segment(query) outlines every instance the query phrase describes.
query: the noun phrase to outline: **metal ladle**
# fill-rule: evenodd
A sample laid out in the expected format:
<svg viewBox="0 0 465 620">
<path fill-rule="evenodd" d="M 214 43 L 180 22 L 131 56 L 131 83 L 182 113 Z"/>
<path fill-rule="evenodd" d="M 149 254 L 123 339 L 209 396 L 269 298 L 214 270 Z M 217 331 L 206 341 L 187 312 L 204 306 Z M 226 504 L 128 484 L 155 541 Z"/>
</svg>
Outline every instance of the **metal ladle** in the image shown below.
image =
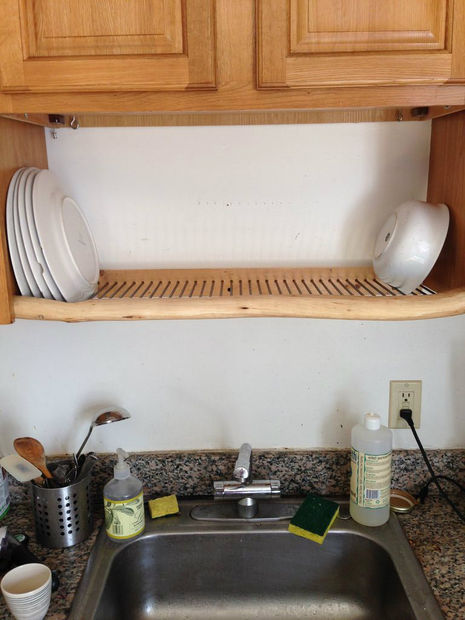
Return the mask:
<svg viewBox="0 0 465 620">
<path fill-rule="evenodd" d="M 80 447 L 75 456 L 76 464 L 92 432 L 94 427 L 107 424 L 114 422 L 120 421 L 131 417 L 128 411 L 122 408 L 116 409 L 106 409 L 99 412 L 94 420 L 91 424 L 88 432 L 83 442 Z"/>
</svg>

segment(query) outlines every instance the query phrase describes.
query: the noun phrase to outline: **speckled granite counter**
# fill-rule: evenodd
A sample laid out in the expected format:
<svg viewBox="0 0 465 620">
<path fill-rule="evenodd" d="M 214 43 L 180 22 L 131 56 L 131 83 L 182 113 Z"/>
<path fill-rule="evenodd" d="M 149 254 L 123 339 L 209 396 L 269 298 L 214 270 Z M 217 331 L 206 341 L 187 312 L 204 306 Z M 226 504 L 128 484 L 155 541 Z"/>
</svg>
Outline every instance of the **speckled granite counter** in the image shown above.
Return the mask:
<svg viewBox="0 0 465 620">
<path fill-rule="evenodd" d="M 465 620 L 465 526 L 443 499 L 437 496 L 430 496 L 423 506 L 416 508 L 411 514 L 399 516 L 399 520 L 441 608 L 446 620 Z"/>
<path fill-rule="evenodd" d="M 424 505 L 415 509 L 411 514 L 398 517 L 447 620 L 465 620 L 465 526 L 442 499 L 431 494 Z M 203 452 L 199 453 L 166 453 L 133 455 L 133 470 L 143 479 L 147 499 L 170 491 L 183 496 L 209 494 L 212 480 L 229 477 L 235 457 L 233 452 Z M 307 451 L 256 451 L 253 469 L 257 478 L 271 476 L 281 478 L 284 494 L 303 494 L 312 491 L 327 495 L 348 494 L 349 455 L 347 451 Z M 13 533 L 24 532 L 31 536 L 30 549 L 52 569 L 60 572 L 60 587 L 52 596 L 52 601 L 47 618 L 55 620 L 64 620 L 67 616 L 77 587 L 102 520 L 97 516 L 95 530 L 88 540 L 73 548 L 58 550 L 46 549 L 36 544 L 31 506 L 25 487 L 12 486 L 12 509 L 2 523 Z M 415 492 L 427 478 L 417 451 L 396 451 L 393 462 L 393 485 Z M 452 475 L 465 484 L 465 451 L 450 450 L 429 452 L 436 472 Z M 113 458 L 104 456 L 95 473 L 97 499 L 103 482 L 108 479 Z M 1 598 L 0 603 L 0 620 L 11 618 Z"/>
</svg>

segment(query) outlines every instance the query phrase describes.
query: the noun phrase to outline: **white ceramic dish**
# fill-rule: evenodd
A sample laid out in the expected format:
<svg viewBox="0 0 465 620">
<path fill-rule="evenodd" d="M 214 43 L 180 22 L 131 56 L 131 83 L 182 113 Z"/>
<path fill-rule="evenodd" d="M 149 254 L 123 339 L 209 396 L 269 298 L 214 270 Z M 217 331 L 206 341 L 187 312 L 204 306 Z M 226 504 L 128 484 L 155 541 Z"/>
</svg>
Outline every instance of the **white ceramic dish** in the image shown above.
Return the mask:
<svg viewBox="0 0 465 620">
<path fill-rule="evenodd" d="M 30 264 L 29 263 L 20 224 L 18 205 L 20 197 L 24 196 L 24 185 L 27 178 L 31 173 L 30 168 L 25 168 L 18 178 L 15 190 L 13 209 L 13 221 L 17 248 L 23 270 L 30 289 L 34 297 L 42 297 L 41 291 L 36 281 Z"/>
<path fill-rule="evenodd" d="M 65 301 L 55 282 L 46 261 L 39 239 L 34 219 L 32 199 L 33 184 L 37 175 L 40 171 L 35 168 L 35 173 L 29 177 L 26 184 L 25 197 L 25 207 L 26 223 L 33 249 L 36 263 L 37 263 L 50 294 L 50 297 L 56 300 Z"/>
<path fill-rule="evenodd" d="M 87 223 L 78 205 L 70 198 L 65 196 L 53 174 L 47 170 L 42 170 L 37 175 L 34 181 L 32 195 L 33 213 L 39 240 L 50 272 L 64 299 L 69 302 L 82 301 L 89 298 L 96 292 L 99 274 L 99 266 L 95 244 Z"/>
<path fill-rule="evenodd" d="M 10 182 L 7 195 L 6 208 L 6 223 L 9 252 L 14 273 L 21 295 L 26 296 L 32 296 L 32 292 L 27 281 L 22 265 L 16 241 L 14 226 L 14 206 L 17 192 L 16 189 L 18 179 L 25 169 L 21 168 L 15 172 Z"/>
<path fill-rule="evenodd" d="M 399 206 L 383 225 L 379 232 L 375 243 L 373 261 L 373 268 L 378 278 L 406 294 L 410 293 L 421 284 L 430 272 L 440 253 L 446 237 L 449 223 L 449 210 L 445 204 L 435 205 L 420 201 L 409 201 Z"/>
<path fill-rule="evenodd" d="M 98 258 L 95 243 L 91 232 L 87 222 L 80 208 L 74 200 L 68 196 L 64 196 L 61 205 L 64 232 L 70 254 L 76 268 L 86 281 L 93 287 L 97 285 L 99 277 L 99 269 Z"/>
<path fill-rule="evenodd" d="M 22 239 L 27 260 L 35 281 L 40 291 L 41 295 L 45 298 L 52 299 L 52 294 L 44 278 L 42 266 L 37 262 L 27 221 L 26 212 L 26 206 L 27 196 L 31 191 L 33 180 L 39 170 L 35 168 L 28 168 L 23 174 L 19 183 L 16 206 L 18 217 L 20 233 Z"/>
<path fill-rule="evenodd" d="M 27 257 L 19 221 L 18 206 L 19 197 L 22 193 L 24 188 L 24 181 L 30 173 L 28 168 L 24 168 L 17 178 L 13 198 L 13 220 L 14 236 L 16 243 L 17 252 L 21 263 L 22 271 L 33 296 L 41 297 L 41 292 L 36 282 L 30 266 Z"/>
</svg>

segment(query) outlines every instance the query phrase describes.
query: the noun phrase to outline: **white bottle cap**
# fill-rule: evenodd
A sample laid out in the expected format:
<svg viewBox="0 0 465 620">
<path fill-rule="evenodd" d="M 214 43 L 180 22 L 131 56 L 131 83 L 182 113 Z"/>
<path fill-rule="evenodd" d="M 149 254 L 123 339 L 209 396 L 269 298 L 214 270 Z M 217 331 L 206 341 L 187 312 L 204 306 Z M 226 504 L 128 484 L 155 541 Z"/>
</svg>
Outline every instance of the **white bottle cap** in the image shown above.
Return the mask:
<svg viewBox="0 0 465 620">
<path fill-rule="evenodd" d="M 364 420 L 365 424 L 365 428 L 369 430 L 379 430 L 381 426 L 381 420 L 379 415 L 374 413 L 366 413 L 365 416 Z"/>
</svg>

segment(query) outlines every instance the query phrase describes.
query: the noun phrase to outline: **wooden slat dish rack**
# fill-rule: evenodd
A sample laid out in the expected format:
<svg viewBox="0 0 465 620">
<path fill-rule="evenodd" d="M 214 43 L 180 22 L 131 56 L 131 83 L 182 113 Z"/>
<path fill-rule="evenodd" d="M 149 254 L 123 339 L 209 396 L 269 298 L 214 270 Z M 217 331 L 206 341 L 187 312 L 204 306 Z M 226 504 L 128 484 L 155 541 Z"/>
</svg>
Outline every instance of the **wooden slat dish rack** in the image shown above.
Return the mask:
<svg viewBox="0 0 465 620">
<path fill-rule="evenodd" d="M 356 271 L 329 269 L 325 270 L 309 269 L 277 269 L 266 269 L 183 270 L 110 272 L 102 272 L 97 298 L 102 299 L 145 298 L 187 298 L 192 299 L 242 296 L 303 296 L 326 295 L 378 296 L 390 296 L 403 295 L 398 290 L 378 280 L 369 269 Z M 433 294 L 432 290 L 422 286 L 412 294 Z"/>
<path fill-rule="evenodd" d="M 421 286 L 408 296 L 377 279 L 370 267 L 351 268 L 292 268 L 137 270 L 102 270 L 97 295 L 91 300 L 75 303 L 68 303 L 25 297 L 14 297 L 14 311 L 17 318 L 70 321 L 156 319 L 220 318 L 269 316 L 280 317 L 337 318 L 392 320 L 430 318 L 463 312 L 465 307 L 465 292 L 457 291 L 436 294 L 427 286 Z"/>
</svg>

